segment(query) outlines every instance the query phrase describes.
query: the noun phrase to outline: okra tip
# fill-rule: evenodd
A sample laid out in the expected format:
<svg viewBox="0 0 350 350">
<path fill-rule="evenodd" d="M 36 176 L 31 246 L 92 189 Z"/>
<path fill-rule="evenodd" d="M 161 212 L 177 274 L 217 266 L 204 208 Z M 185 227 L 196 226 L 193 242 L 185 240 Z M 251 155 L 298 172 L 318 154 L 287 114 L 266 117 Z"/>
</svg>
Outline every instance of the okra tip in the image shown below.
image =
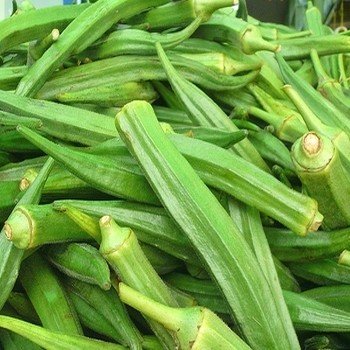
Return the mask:
<svg viewBox="0 0 350 350">
<path fill-rule="evenodd" d="M 10 216 L 6 221 L 3 230 L 8 240 L 12 241 L 15 246 L 21 249 L 26 249 L 30 246 L 32 233 L 33 230 L 32 225 L 29 219 L 21 209 L 16 209 Z"/>
</svg>

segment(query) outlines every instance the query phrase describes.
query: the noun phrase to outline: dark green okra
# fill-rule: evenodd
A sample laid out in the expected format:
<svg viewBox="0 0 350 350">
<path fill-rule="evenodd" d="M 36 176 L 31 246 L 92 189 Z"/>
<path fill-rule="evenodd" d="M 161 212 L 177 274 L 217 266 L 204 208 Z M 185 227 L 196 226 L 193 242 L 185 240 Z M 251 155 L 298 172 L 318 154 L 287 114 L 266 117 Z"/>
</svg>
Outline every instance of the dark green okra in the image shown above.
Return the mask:
<svg viewBox="0 0 350 350">
<path fill-rule="evenodd" d="M 0 309 L 4 305 L 16 281 L 22 259 L 25 251 L 17 248 L 13 243 L 9 241 L 4 233 L 4 229 L 2 229 L 0 233 L 0 249 L 2 253 L 0 256 Z M 51 170 L 54 162 L 52 158 L 49 158 L 40 171 L 36 180 L 26 191 L 18 202 L 14 211 L 15 211 L 18 206 L 31 203 L 39 203 L 42 189 Z M 12 214 L 7 218 L 11 220 Z"/>
<path fill-rule="evenodd" d="M 350 312 L 350 285 L 342 285 L 338 284 L 334 286 L 324 286 L 307 290 L 302 293 L 304 295 L 315 300 L 323 303 L 335 308 L 348 312 Z"/>
<path fill-rule="evenodd" d="M 101 350 L 102 348 L 106 350 L 127 350 L 123 346 L 94 339 L 79 335 L 73 335 L 63 334 L 60 332 L 48 330 L 46 329 L 12 317 L 6 316 L 0 316 L 0 328 L 4 328 L 14 332 L 23 336 L 42 347 L 48 350 L 63 350 L 72 349 L 72 347 L 77 350 L 84 350 L 88 349 L 95 350 Z"/>
<path fill-rule="evenodd" d="M 342 250 L 350 248 L 350 232 L 348 228 L 331 231 L 318 231 L 317 233 L 308 235 L 305 237 L 300 237 L 294 234 L 292 231 L 285 229 L 269 227 L 265 227 L 264 229 L 272 251 L 276 257 L 282 261 L 305 261 L 330 257 L 333 257 L 340 253 Z"/>
<path fill-rule="evenodd" d="M 122 301 L 163 325 L 170 331 L 174 333 L 179 341 L 179 347 L 184 350 L 215 349 L 220 348 L 224 350 L 238 349 L 247 350 L 251 348 L 241 339 L 216 315 L 208 309 L 202 307 L 180 308 L 173 308 L 157 302 L 129 287 L 125 283 L 120 283 L 118 289 Z"/>
<path fill-rule="evenodd" d="M 317 203 L 311 199 L 286 187 L 272 176 L 236 155 L 221 148 L 202 141 L 175 134 L 167 134 L 170 139 L 196 170 L 205 183 L 229 194 L 258 209 L 276 219 L 297 233 L 303 235 L 310 231 L 316 230 L 322 221 L 322 217 L 317 210 Z M 22 127 L 18 129 L 29 139 L 66 166 L 72 172 L 96 188 L 114 195 L 143 202 L 155 204 L 159 203 L 155 195 L 140 169 L 125 148 L 118 139 L 109 141 L 93 149 L 94 155 L 71 150 L 67 153 L 66 149 L 56 145 L 28 129 Z M 111 167 L 111 160 L 116 166 L 117 154 L 119 161 L 120 167 Z M 246 192 L 245 188 L 254 189 Z M 122 184 L 127 183 L 131 186 L 126 186 Z M 118 177 L 122 180 L 116 182 Z M 270 188 L 274 189 L 273 195 Z M 104 156 L 99 155 L 102 151 Z M 148 109 L 148 113 L 153 112 Z"/>
<path fill-rule="evenodd" d="M 283 339 L 283 348 L 292 348 L 285 337 L 281 337 L 283 330 L 282 322 L 276 310 L 271 292 L 252 251 L 231 219 L 216 199 L 162 131 L 150 105 L 146 103 L 137 101 L 127 105 L 117 116 L 116 121 L 117 129 L 129 148 L 140 164 L 152 186 L 166 208 L 174 219 L 191 241 L 196 250 L 200 255 L 203 262 L 218 283 L 230 306 L 231 314 L 239 325 L 239 329 L 252 347 L 257 348 L 265 347 L 273 349 L 281 348 L 281 339 Z M 249 316 L 254 314 L 254 320 Z"/>
<path fill-rule="evenodd" d="M 154 106 L 154 110 L 156 114 L 159 121 L 162 122 L 168 123 L 174 127 L 175 125 L 183 126 L 187 125 L 188 126 L 194 126 L 193 122 L 189 118 L 186 112 L 182 111 L 183 110 L 177 109 L 169 108 L 161 106 Z"/>
<path fill-rule="evenodd" d="M 155 29 L 163 29 L 176 27 L 180 27 L 186 25 L 195 19 L 199 17 L 204 21 L 208 20 L 214 11 L 224 7 L 233 5 L 236 1 L 234 0 L 213 0 L 209 1 L 205 0 L 183 0 L 178 2 L 170 2 L 170 3 L 150 10 L 135 16 L 127 20 L 127 23 L 154 30 Z"/>
<path fill-rule="evenodd" d="M 3 223 L 10 214 L 16 204 L 16 202 L 20 193 L 19 181 L 1 181 L 0 184 L 1 200 L 0 209 L 0 222 Z"/>
<path fill-rule="evenodd" d="M 305 279 L 313 282 L 319 285 L 327 285 L 346 284 L 350 284 L 350 267 L 338 264 L 336 260 L 328 259 L 321 260 L 317 260 L 310 262 L 303 262 L 305 263 L 297 262 L 289 263 L 288 266 L 294 275 L 301 277 Z"/>
<path fill-rule="evenodd" d="M 45 244 L 72 241 L 85 241 L 91 238 L 77 225 L 63 213 L 53 209 L 52 205 L 29 205 L 31 204 L 17 206 L 5 223 L 4 232 L 8 240 L 21 249 L 30 249 Z"/>
<path fill-rule="evenodd" d="M 99 287 L 71 278 L 64 278 L 64 284 L 69 291 L 77 296 L 87 303 L 107 320 L 113 328 L 119 343 L 132 349 L 141 349 L 141 335 L 135 327 L 130 319 L 124 306 L 121 302 L 117 293 L 113 288 L 108 291 L 102 291 Z"/>
<path fill-rule="evenodd" d="M 19 44 L 28 42 L 34 40 L 44 38 L 47 33 L 54 28 L 62 30 L 90 5 L 85 4 L 82 6 L 70 6 L 66 7 L 60 6 L 39 9 L 35 11 L 27 12 L 17 16 L 13 16 L 2 21 L 0 25 L 0 54 L 3 53 Z"/>
<path fill-rule="evenodd" d="M 166 80 L 166 75 L 157 57 L 151 56 L 143 56 L 127 55 L 106 59 L 66 69 L 56 73 L 52 77 L 37 94 L 35 98 L 46 99 L 51 99 L 60 93 L 67 91 L 68 87 L 71 92 L 104 85 L 113 84 L 122 84 L 135 81 Z M 178 70 L 183 74 L 186 79 L 207 89 L 217 91 L 234 90 L 244 86 L 255 79 L 258 73 L 257 71 L 248 72 L 241 75 L 230 76 L 223 74 L 219 74 L 214 70 L 209 68 L 198 62 L 175 54 L 170 54 L 171 61 Z"/>
<path fill-rule="evenodd" d="M 162 4 L 165 0 L 146 0 L 141 2 L 136 0 L 101 0 L 88 7 L 72 21 L 62 33 L 59 40 L 52 44 L 45 52 L 40 59 L 35 62 L 30 68 L 28 72 L 21 80 L 16 90 L 16 95 L 32 97 L 36 94 L 55 70 L 73 54 L 78 53 L 82 51 L 95 41 L 113 25 L 121 19 L 138 13 L 148 8 Z"/>
<path fill-rule="evenodd" d="M 83 332 L 76 313 L 73 306 L 69 300 L 59 280 L 55 275 L 53 270 L 45 260 L 37 251 L 29 257 L 26 258 L 22 264 L 19 277 L 22 284 L 40 319 L 43 326 L 48 329 L 68 334 L 83 334 Z"/>
<path fill-rule="evenodd" d="M 88 244 L 82 243 L 73 243 L 67 244 L 57 244 L 49 246 L 45 248 L 45 256 L 50 262 L 52 264 L 62 272 L 71 277 L 78 279 L 87 283 L 94 284 L 105 290 L 109 289 L 111 285 L 109 267 L 96 248 Z"/>
<path fill-rule="evenodd" d="M 189 117 L 195 125 L 206 126 L 213 126 L 230 131 L 237 131 L 238 129 L 228 118 L 227 116 L 215 102 L 195 85 L 188 81 L 178 73 L 170 61 L 159 43 L 157 43 L 156 46 L 159 58 L 167 75 L 169 81 L 175 93 L 183 105 Z M 239 144 L 235 145 L 234 150 L 244 158 L 249 160 L 263 169 L 268 171 L 268 167 L 260 156 L 256 149 L 251 145 L 249 141 L 245 139 Z"/>
<path fill-rule="evenodd" d="M 127 283 L 140 292 L 157 301 L 172 307 L 177 307 L 178 305 L 171 292 L 158 275 L 142 251 L 135 234 L 130 228 L 123 228 L 117 225 L 113 219 L 109 216 L 103 216 L 100 220 L 101 235 L 102 237 L 100 248 L 101 253 L 121 280 Z M 158 338 L 165 347 L 171 349 L 179 344 L 177 338 L 172 339 L 171 335 L 160 325 L 156 322 L 149 320 L 148 321 L 152 329 Z"/>
<path fill-rule="evenodd" d="M 300 179 L 308 195 L 317 200 L 320 212 L 324 215 L 323 225 L 330 230 L 349 226 L 350 222 L 350 212 L 347 205 L 350 194 L 350 176 L 342 164 L 339 153 L 330 139 L 314 132 L 310 132 L 305 135 L 293 145 L 291 153 L 296 172 Z"/>
<path fill-rule="evenodd" d="M 170 87 L 167 86 L 167 85 L 160 81 L 153 81 L 152 83 L 162 99 L 169 108 L 177 110 L 183 110 L 183 107 L 181 103 Z"/>
<path fill-rule="evenodd" d="M 56 95 L 54 99 L 62 103 L 70 104 L 79 103 L 86 103 L 106 107 L 114 106 L 121 107 L 130 102 L 136 99 L 151 102 L 155 101 L 158 97 L 157 93 L 149 82 L 130 82 L 121 85 L 119 84 L 115 84 L 90 88 L 78 91 L 71 92 L 67 91 Z"/>
<path fill-rule="evenodd" d="M 318 334 L 309 338 L 304 341 L 304 349 L 307 350 L 320 350 L 324 349 L 337 350 L 346 350 L 348 346 L 346 340 L 344 339 L 340 336 L 336 334 Z"/>
<path fill-rule="evenodd" d="M 4 151 L 16 154 L 19 153 L 25 154 L 40 155 L 41 151 L 35 146 L 27 140 L 11 127 L 9 130 L 0 130 L 0 149 Z"/>
</svg>

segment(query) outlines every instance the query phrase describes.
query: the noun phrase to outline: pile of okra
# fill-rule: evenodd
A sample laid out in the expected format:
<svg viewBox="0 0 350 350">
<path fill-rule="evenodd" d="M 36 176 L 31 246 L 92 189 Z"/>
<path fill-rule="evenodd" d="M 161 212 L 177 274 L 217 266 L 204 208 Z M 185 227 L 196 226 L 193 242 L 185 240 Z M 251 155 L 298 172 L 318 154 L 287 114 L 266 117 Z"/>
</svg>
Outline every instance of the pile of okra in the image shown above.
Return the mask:
<svg viewBox="0 0 350 350">
<path fill-rule="evenodd" d="M 238 4 L 232 0 L 98 0 L 83 4 L 37 9 L 27 0 L 19 4 L 13 1 L 13 15 L 0 22 L 0 260 L 0 350 L 130 349 L 135 350 L 289 350 L 350 349 L 350 178 L 350 31 L 338 31 L 324 25 L 319 10 L 309 2 L 303 32 L 280 24 L 264 23 L 248 15 L 244 0 Z"/>
</svg>

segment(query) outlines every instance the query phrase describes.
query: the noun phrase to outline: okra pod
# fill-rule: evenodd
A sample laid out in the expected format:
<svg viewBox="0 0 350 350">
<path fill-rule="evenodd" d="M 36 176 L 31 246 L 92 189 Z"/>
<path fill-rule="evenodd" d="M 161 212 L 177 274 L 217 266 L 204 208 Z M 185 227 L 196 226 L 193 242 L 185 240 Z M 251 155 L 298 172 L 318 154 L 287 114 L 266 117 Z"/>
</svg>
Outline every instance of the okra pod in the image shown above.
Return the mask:
<svg viewBox="0 0 350 350">
<path fill-rule="evenodd" d="M 62 272 L 71 277 L 78 279 L 87 283 L 94 284 L 105 290 L 109 289 L 111 285 L 109 267 L 96 248 L 88 244 L 82 243 L 72 243 L 70 244 L 61 244 L 48 246 L 45 250 L 45 256 L 49 261 L 53 265 Z"/>
<path fill-rule="evenodd" d="M 296 235 L 290 230 L 270 227 L 265 227 L 264 229 L 272 251 L 277 258 L 283 261 L 305 261 L 331 257 L 333 257 L 340 253 L 342 250 L 350 248 L 349 232 L 348 228 L 330 231 L 319 231 L 315 234 L 308 235 L 305 237 L 300 237 Z"/>
<path fill-rule="evenodd" d="M 18 249 L 13 243 L 9 241 L 4 233 L 5 229 L 3 228 L 0 233 L 0 249 L 2 253 L 0 256 L 0 309 L 4 305 L 16 281 L 21 263 L 24 253 L 23 249 Z M 52 158 L 49 158 L 40 171 L 36 180 L 26 191 L 17 204 L 15 209 L 21 205 L 31 203 L 39 203 L 42 189 L 54 163 Z M 13 212 L 8 219 L 11 219 Z"/>
<path fill-rule="evenodd" d="M 183 107 L 181 103 L 171 89 L 163 83 L 159 81 L 153 81 L 152 83 L 163 100 L 169 108 L 182 111 Z"/>
<path fill-rule="evenodd" d="M 159 121 L 168 123 L 174 126 L 176 125 L 183 126 L 185 125 L 194 126 L 192 121 L 188 117 L 187 113 L 179 109 L 176 109 L 159 106 L 154 106 L 154 110 L 156 114 Z"/>
<path fill-rule="evenodd" d="M 77 225 L 71 220 L 67 219 L 65 214 L 53 209 L 52 205 L 21 205 L 16 207 L 16 208 L 11 215 L 5 222 L 4 232 L 7 238 L 17 247 L 21 249 L 27 249 L 36 247 L 44 244 L 71 241 L 84 241 L 89 240 L 89 236 Z"/>
<path fill-rule="evenodd" d="M 39 9 L 35 11 L 27 12 L 17 16 L 13 16 L 2 21 L 0 25 L 0 54 L 3 53 L 19 44 L 24 43 L 38 39 L 44 38 L 47 33 L 54 28 L 62 30 L 89 6 L 87 3 L 81 6 L 70 6 L 66 7 L 60 6 Z"/>
<path fill-rule="evenodd" d="M 90 88 L 79 91 L 67 92 L 63 92 L 55 96 L 54 99 L 62 103 L 70 104 L 75 103 L 89 103 L 104 107 L 109 107 L 114 106 L 121 107 L 130 102 L 136 99 L 151 102 L 155 101 L 158 97 L 157 93 L 149 82 L 131 82 L 120 85 L 120 84 L 102 86 Z"/>
<path fill-rule="evenodd" d="M 40 324 L 41 322 L 39 317 L 33 306 L 33 305 L 26 294 L 17 292 L 11 292 L 9 296 L 7 301 L 18 314 L 26 320 L 31 322 L 35 324 Z"/>
<path fill-rule="evenodd" d="M 20 281 L 35 309 L 44 327 L 48 329 L 72 335 L 75 334 L 83 334 L 77 315 L 62 286 L 52 269 L 45 260 L 40 256 L 38 252 L 34 252 L 30 257 L 26 258 L 22 264 L 20 272 Z"/>
<path fill-rule="evenodd" d="M 262 275 L 255 257 L 236 226 L 216 199 L 177 150 L 166 137 L 160 127 L 150 105 L 146 103 L 137 101 L 125 106 L 116 119 L 116 126 L 122 138 L 138 161 L 146 174 L 148 180 L 166 208 L 191 241 L 196 250 L 200 255 L 203 262 L 218 283 L 230 306 L 232 316 L 238 321 L 240 330 L 253 349 L 263 346 L 273 349 L 281 347 L 281 341 L 282 323 L 277 312 L 266 280 Z M 285 338 L 283 338 L 285 348 L 291 348 Z M 253 321 L 248 310 L 254 313 L 254 319 L 260 321 Z M 265 317 L 270 314 L 269 320 Z"/>
<path fill-rule="evenodd" d="M 330 139 L 314 132 L 310 132 L 305 135 L 293 145 L 291 154 L 295 166 L 296 172 L 309 196 L 317 200 L 320 212 L 324 214 L 324 219 L 323 224 L 328 230 L 347 227 L 350 223 L 350 211 L 347 210 L 348 197 L 350 196 L 350 177 L 341 162 L 339 153 Z"/>
<path fill-rule="evenodd" d="M 164 0 L 146 0 L 141 2 L 136 0 L 101 0 L 88 7 L 70 23 L 62 33 L 59 40 L 52 44 L 45 52 L 40 59 L 35 62 L 30 68 L 28 72 L 21 80 L 16 90 L 16 94 L 22 96 L 33 97 L 40 89 L 55 70 L 74 53 L 78 53 L 82 51 L 95 41 L 113 25 L 121 19 L 138 13 L 143 10 L 164 3 Z"/>
<path fill-rule="evenodd" d="M 48 330 L 46 329 L 12 317 L 6 316 L 0 316 L 0 328 L 4 328 L 14 332 L 23 336 L 42 347 L 48 350 L 65 350 L 75 348 L 73 349 L 82 350 L 88 349 L 95 350 L 101 350 L 101 348 L 108 350 L 125 350 L 126 348 L 120 345 L 114 344 L 78 335 L 73 335 L 63 334 L 60 332 Z"/>
<path fill-rule="evenodd" d="M 137 290 L 146 295 L 166 305 L 176 307 L 178 305 L 171 292 L 158 275 L 142 251 L 135 234 L 130 228 L 123 228 L 117 225 L 113 219 L 109 216 L 103 216 L 100 220 L 100 224 L 102 239 L 100 247 L 100 252 L 118 275 L 121 280 L 131 285 Z M 147 320 L 158 338 L 165 347 L 170 349 L 177 345 L 178 338 L 172 339 L 171 335 L 160 325 L 152 320 Z"/>
<path fill-rule="evenodd" d="M 51 31 L 49 35 L 42 39 L 29 46 L 28 51 L 29 58 L 34 61 L 38 60 L 51 45 L 58 40 L 60 35 L 60 31 L 56 28 Z"/>
<path fill-rule="evenodd" d="M 16 89 L 17 85 L 23 76 L 27 73 L 28 69 L 28 67 L 24 66 L 17 66 L 13 67 L 0 67 L 0 88 L 3 90 L 12 90 Z"/>
<path fill-rule="evenodd" d="M 251 348 L 232 331 L 221 319 L 208 309 L 199 307 L 183 308 L 173 308 L 159 303 L 129 287 L 125 283 L 120 283 L 118 289 L 122 301 L 162 324 L 168 329 L 176 334 L 176 336 L 179 340 L 179 347 L 185 350 L 194 349 L 214 349 L 219 348 L 227 350 L 232 349 L 237 349 L 247 350 Z"/>
<path fill-rule="evenodd" d="M 87 303 L 107 320 L 113 327 L 115 333 L 122 345 L 129 347 L 134 350 L 137 349 L 141 349 L 141 335 L 135 327 L 130 319 L 124 306 L 121 302 L 117 293 L 113 288 L 108 291 L 102 291 L 99 287 L 71 278 L 65 278 L 64 283 L 66 287 L 71 293 L 75 294 Z"/>
</svg>

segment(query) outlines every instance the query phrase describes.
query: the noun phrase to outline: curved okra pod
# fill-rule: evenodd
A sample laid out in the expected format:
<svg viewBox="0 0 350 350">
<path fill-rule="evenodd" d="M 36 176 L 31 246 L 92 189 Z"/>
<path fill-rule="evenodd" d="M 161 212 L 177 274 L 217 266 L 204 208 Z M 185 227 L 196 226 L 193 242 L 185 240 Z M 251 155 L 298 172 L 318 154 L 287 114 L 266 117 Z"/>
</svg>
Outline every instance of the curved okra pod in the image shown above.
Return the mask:
<svg viewBox="0 0 350 350">
<path fill-rule="evenodd" d="M 342 164 L 339 153 L 330 139 L 322 135 L 310 132 L 297 141 L 293 146 L 291 154 L 295 167 L 296 172 L 300 179 L 308 195 L 317 200 L 320 212 L 324 214 L 324 224 L 326 228 L 330 230 L 349 226 L 350 222 L 350 212 L 347 205 L 350 194 L 350 176 Z"/>
<path fill-rule="evenodd" d="M 163 208 L 142 204 L 123 201 L 80 201 L 75 200 L 71 201 L 60 201 L 56 202 L 59 206 L 61 203 L 68 208 L 67 213 L 74 213 L 71 209 L 76 208 L 88 214 L 99 218 L 106 214 L 110 215 L 119 225 L 124 226 L 131 227 L 134 231 L 140 241 L 156 247 L 165 252 L 174 256 L 183 261 L 196 265 L 201 265 L 192 248 L 188 240 L 179 229 Z M 79 214 L 76 210 L 73 217 L 77 218 Z M 85 223 L 88 218 L 84 217 Z"/>
<path fill-rule="evenodd" d="M 75 311 L 71 303 L 67 297 L 62 285 L 45 259 L 40 256 L 37 251 L 23 261 L 20 272 L 20 281 L 35 309 L 44 327 L 48 329 L 68 334 L 84 334 Z"/>
<path fill-rule="evenodd" d="M 125 143 L 143 168 L 148 180 L 170 214 L 188 237 L 199 254 L 203 262 L 217 282 L 230 306 L 231 313 L 239 325 L 239 329 L 252 347 L 257 348 L 265 347 L 272 349 L 279 349 L 283 338 L 284 348 L 289 349 L 294 348 L 285 337 L 281 337 L 283 330 L 282 322 L 276 310 L 271 292 L 253 253 L 236 226 L 223 208 L 179 152 L 166 137 L 159 125 L 150 105 L 141 101 L 136 101 L 125 106 L 116 118 L 116 126 Z"/>
<path fill-rule="evenodd" d="M 169 81 L 176 95 L 183 104 L 188 115 L 194 124 L 202 126 L 213 126 L 230 131 L 238 131 L 238 128 L 232 123 L 221 109 L 214 101 L 195 85 L 188 81 L 178 73 L 170 61 L 159 43 L 157 43 L 156 46 L 159 58 L 167 75 Z M 249 141 L 245 139 L 241 143 L 234 146 L 234 150 L 244 158 L 249 160 L 263 169 L 268 171 L 268 167 L 262 159 L 255 148 Z"/>
<path fill-rule="evenodd" d="M 288 96 L 293 102 L 303 117 L 304 120 L 310 130 L 313 130 L 322 135 L 323 135 L 331 140 L 341 156 L 343 164 L 346 169 L 350 169 L 350 140 L 349 135 L 340 128 L 326 125 L 320 120 L 317 117 L 312 111 L 307 103 L 301 98 L 300 94 L 289 85 L 284 86 L 284 90 Z"/>
<path fill-rule="evenodd" d="M 22 43 L 44 38 L 47 33 L 54 28 L 56 28 L 61 31 L 90 5 L 84 4 L 81 6 L 70 6 L 66 7 L 60 6 L 39 9 L 11 17 L 2 21 L 0 25 L 0 54 Z"/>
<path fill-rule="evenodd" d="M 296 236 L 291 230 L 269 227 L 265 227 L 264 229 L 272 251 L 275 256 L 282 261 L 306 261 L 337 256 L 342 250 L 350 248 L 350 229 L 348 228 L 331 231 L 318 231 L 317 234 L 312 234 L 302 237 Z"/>
<path fill-rule="evenodd" d="M 242 340 L 217 316 L 210 310 L 202 307 L 180 308 L 174 308 L 159 303 L 129 287 L 125 283 L 120 283 L 118 288 L 121 299 L 123 302 L 163 325 L 170 331 L 174 333 L 179 341 L 179 347 L 184 350 L 215 349 L 220 348 L 224 350 L 247 350 L 252 349 Z"/>
<path fill-rule="evenodd" d="M 60 93 L 67 91 L 67 86 L 71 92 L 94 87 L 112 84 L 124 84 L 128 82 L 156 80 L 166 80 L 166 75 L 158 59 L 153 56 L 120 56 L 90 63 L 66 69 L 55 74 L 43 87 L 36 96 L 36 98 L 45 99 L 52 99 Z M 223 74 L 219 74 L 213 69 L 191 59 L 187 59 L 179 55 L 171 54 L 171 61 L 178 70 L 188 79 L 192 82 L 210 90 L 219 91 L 234 90 L 249 83 L 257 77 L 257 71 L 248 72 L 242 75 L 231 76 Z M 208 66 L 211 63 L 207 61 Z"/>
<path fill-rule="evenodd" d="M 103 216 L 100 220 L 100 224 L 102 239 L 100 247 L 100 252 L 108 262 L 121 280 L 129 284 L 142 293 L 166 305 L 176 307 L 178 305 L 171 292 L 158 275 L 142 251 L 135 234 L 130 228 L 123 228 L 117 225 L 113 219 L 109 216 Z M 170 349 L 177 345 L 177 338 L 173 339 L 165 329 L 157 323 L 149 319 L 149 323 L 158 338 L 165 347 Z"/>
<path fill-rule="evenodd" d="M 103 115 L 72 107 L 50 102 L 21 97 L 9 92 L 4 91 L 0 91 L 0 106 L 1 110 L 15 114 L 22 117 L 25 123 L 28 119 L 37 118 L 43 122 L 41 130 L 46 133 L 57 138 L 68 141 L 77 142 L 88 145 L 96 144 L 107 139 L 115 137 L 115 131 L 113 131 L 113 124 L 111 120 Z"/>
<path fill-rule="evenodd" d="M 84 90 L 69 92 L 63 92 L 56 95 L 54 99 L 62 103 L 70 104 L 77 103 L 87 103 L 105 107 L 109 107 L 114 106 L 121 107 L 135 99 L 147 101 L 151 103 L 157 99 L 158 95 L 150 82 L 130 82 L 121 85 L 117 84 L 107 85 L 84 89 Z"/>
<path fill-rule="evenodd" d="M 77 225 L 71 220 L 67 218 L 65 214 L 53 209 L 52 205 L 20 205 L 22 206 L 17 206 L 9 218 L 5 222 L 4 232 L 8 240 L 10 240 L 17 247 L 21 249 L 30 249 L 45 244 L 70 241 L 84 241 L 90 239 L 88 235 Z"/>
<path fill-rule="evenodd" d="M 276 54 L 276 58 L 278 62 L 283 78 L 286 84 L 290 84 L 303 98 L 312 112 L 325 124 L 331 126 L 339 128 L 349 135 L 350 135 L 350 121 L 347 117 L 328 101 L 321 96 L 314 88 L 304 81 L 295 73 L 292 70 L 280 54 Z M 306 119 L 305 121 L 307 125 Z"/>
<path fill-rule="evenodd" d="M 103 291 L 97 287 L 72 278 L 64 278 L 64 284 L 71 294 L 74 294 L 87 303 L 108 321 L 112 325 L 117 338 L 121 344 L 134 350 L 141 349 L 141 335 L 133 324 L 124 306 L 120 300 L 118 295 L 113 288 L 108 291 Z"/>
<path fill-rule="evenodd" d="M 301 277 L 307 280 L 311 281 L 316 284 L 323 285 L 350 284 L 350 267 L 343 265 L 338 264 L 336 260 L 328 259 L 321 260 L 317 260 L 303 263 L 295 262 L 288 264 L 291 270 L 296 276 Z"/>
<path fill-rule="evenodd" d="M 252 54 L 260 50 L 266 50 L 274 52 L 279 51 L 279 45 L 265 40 L 263 39 L 259 30 L 256 26 L 250 24 L 230 14 L 219 11 L 213 14 L 209 20 L 201 25 L 196 32 L 195 35 L 208 40 L 212 40 L 222 42 L 228 42 L 234 46 L 238 47 L 246 54 Z"/>
<path fill-rule="evenodd" d="M 311 289 L 305 291 L 301 294 L 317 301 L 328 305 L 335 308 L 348 312 L 350 312 L 350 285 L 339 285 L 334 286 L 324 286 Z"/>
<path fill-rule="evenodd" d="M 0 309 L 4 305 L 16 281 L 22 258 L 24 254 L 24 250 L 18 248 L 11 242 L 7 238 L 5 234 L 5 229 L 3 228 L 0 233 L 0 250 L 2 253 L 0 256 Z M 35 181 L 26 191 L 17 204 L 13 212 L 9 217 L 8 220 L 12 218 L 16 209 L 22 204 L 35 203 L 40 202 L 41 192 L 46 180 L 53 166 L 54 162 L 52 158 L 49 158 L 41 169 Z"/>
<path fill-rule="evenodd" d="M 166 33 L 167 34 L 149 32 L 137 29 L 128 29 L 118 30 L 110 34 L 104 39 L 91 46 L 79 55 L 85 55 L 94 60 L 129 54 L 134 55 L 153 55 L 157 53 L 154 46 L 156 42 L 161 42 L 164 47 L 168 49 L 175 47 L 183 41 L 190 37 L 202 22 L 202 18 L 196 17 L 190 25 L 178 32 Z"/>
<path fill-rule="evenodd" d="M 58 41 L 51 45 L 41 58 L 34 63 L 30 68 L 27 74 L 21 80 L 16 90 L 16 95 L 32 97 L 36 94 L 55 70 L 73 54 L 78 53 L 82 51 L 95 41 L 113 25 L 121 19 L 138 13 L 151 7 L 164 3 L 164 0 L 146 0 L 141 2 L 136 0 L 101 0 L 86 8 L 83 12 L 74 19 L 62 33 Z"/>
<path fill-rule="evenodd" d="M 61 332 L 53 331 L 40 327 L 18 319 L 12 317 L 0 315 L 0 328 L 4 328 L 21 335 L 42 347 L 48 350 L 63 350 L 72 349 L 72 347 L 77 350 L 84 350 L 88 349 L 95 350 L 99 350 L 103 349 L 108 350 L 127 350 L 123 346 L 98 340 L 79 335 L 74 335 L 62 334 Z"/>
<path fill-rule="evenodd" d="M 234 5 L 238 1 L 234 0 L 213 0 L 209 1 L 205 0 L 186 0 L 179 2 L 171 2 L 168 4 L 150 10 L 127 20 L 127 23 L 140 26 L 140 27 L 144 26 L 148 29 L 163 29 L 184 26 L 199 17 L 204 21 L 208 20 L 212 14 L 214 12 L 218 9 Z"/>
<path fill-rule="evenodd" d="M 45 250 L 45 256 L 49 261 L 53 265 L 59 270 L 70 277 L 78 279 L 84 282 L 96 285 L 105 290 L 109 289 L 111 285 L 109 267 L 96 248 L 88 244 L 82 243 L 72 243 L 70 244 L 61 244 L 48 246 Z"/>
</svg>

